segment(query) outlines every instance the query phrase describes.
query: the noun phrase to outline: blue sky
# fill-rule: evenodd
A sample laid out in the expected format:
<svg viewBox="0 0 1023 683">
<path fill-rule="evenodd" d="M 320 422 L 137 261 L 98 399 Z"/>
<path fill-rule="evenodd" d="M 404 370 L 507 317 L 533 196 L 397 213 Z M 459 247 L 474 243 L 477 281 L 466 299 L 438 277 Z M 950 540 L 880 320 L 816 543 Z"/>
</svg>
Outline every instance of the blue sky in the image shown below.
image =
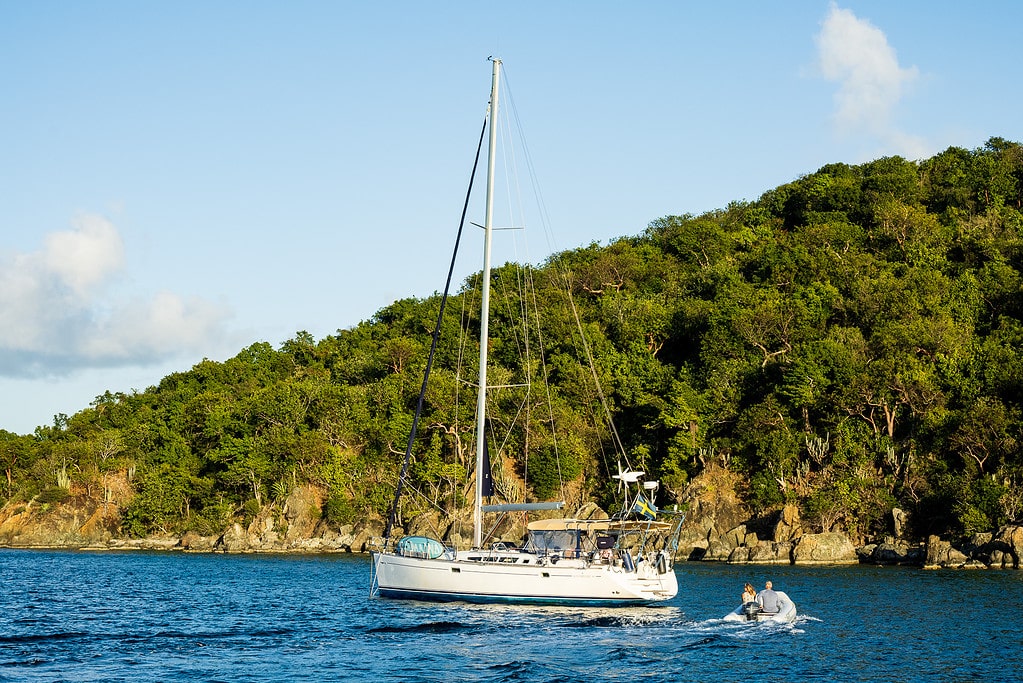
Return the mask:
<svg viewBox="0 0 1023 683">
<path fill-rule="evenodd" d="M 478 2 L 93 2 L 0 0 L 0 428 L 22 433 L 83 408 L 104 391 L 140 391 L 204 358 L 224 360 L 254 341 L 282 342 L 304 329 L 318 339 L 366 319 L 396 299 L 440 290 L 490 83 L 489 54 L 502 57 L 559 250 L 639 234 L 659 216 L 709 211 L 759 194 L 832 162 L 858 163 L 889 154 L 919 160 L 951 146 L 977 148 L 993 135 L 1023 142 L 1019 77 L 1023 4 L 1012 2 L 821 1 L 763 2 L 518 2 L 494 9 Z M 538 263 L 550 252 L 546 245 L 529 256 Z"/>
</svg>

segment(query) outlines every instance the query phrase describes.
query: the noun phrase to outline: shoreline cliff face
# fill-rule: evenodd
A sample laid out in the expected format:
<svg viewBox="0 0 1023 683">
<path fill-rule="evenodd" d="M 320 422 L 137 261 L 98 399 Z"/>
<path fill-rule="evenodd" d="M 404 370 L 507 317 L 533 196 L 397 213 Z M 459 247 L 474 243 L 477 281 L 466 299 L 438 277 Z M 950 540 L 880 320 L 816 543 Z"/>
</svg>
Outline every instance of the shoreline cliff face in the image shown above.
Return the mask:
<svg viewBox="0 0 1023 683">
<path fill-rule="evenodd" d="M 713 561 L 735 564 L 828 565 L 865 563 L 881 565 L 905 565 L 929 568 L 975 568 L 1020 569 L 1023 552 L 1023 525 L 1011 524 L 989 534 L 977 534 L 966 543 L 953 544 L 936 536 L 918 540 L 904 536 L 905 514 L 895 509 L 891 515 L 890 536 L 858 546 L 842 531 L 818 532 L 801 520 L 797 506 L 788 505 L 765 516 L 754 517 L 737 495 L 735 475 L 720 467 L 695 478 L 683 496 L 687 517 L 683 524 L 677 556 L 679 561 Z M 321 518 L 325 492 L 315 486 L 296 486 L 285 501 L 264 505 L 249 523 L 233 522 L 217 535 L 204 535 L 191 531 L 181 535 L 163 534 L 134 539 L 121 533 L 120 500 L 99 502 L 78 494 L 57 502 L 9 503 L 0 509 L 0 547 L 29 549 L 126 550 L 245 553 L 361 553 L 369 551 L 372 539 L 383 535 L 384 519 L 371 517 L 338 527 Z M 439 520 L 422 518 L 411 522 L 410 533 L 430 533 L 442 528 L 445 541 L 456 546 L 464 546 L 463 528 L 457 522 L 444 528 Z M 602 514 L 591 503 L 579 511 L 581 517 Z M 505 537 L 520 535 L 525 530 L 517 527 L 506 530 Z"/>
</svg>

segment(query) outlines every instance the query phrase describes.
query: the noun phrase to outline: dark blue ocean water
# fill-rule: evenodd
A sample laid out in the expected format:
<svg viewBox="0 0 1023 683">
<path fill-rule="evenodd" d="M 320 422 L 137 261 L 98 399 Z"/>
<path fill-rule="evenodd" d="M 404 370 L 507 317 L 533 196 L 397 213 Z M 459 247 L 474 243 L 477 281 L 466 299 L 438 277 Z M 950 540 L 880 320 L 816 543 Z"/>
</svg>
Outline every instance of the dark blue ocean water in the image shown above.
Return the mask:
<svg viewBox="0 0 1023 683">
<path fill-rule="evenodd" d="M 680 595 L 666 605 L 649 608 L 601 609 L 483 606 L 436 604 L 369 599 L 369 558 L 345 556 L 244 556 L 129 553 L 88 553 L 2 550 L 0 556 L 0 681 L 528 681 L 534 683 L 557 681 L 1020 681 L 1023 665 L 1023 572 L 928 572 L 912 569 L 864 567 L 832 568 L 748 567 L 702 564 L 679 564 Z M 792 626 L 723 623 L 720 618 L 736 606 L 744 579 L 760 584 L 769 577 L 797 603 L 801 616 Z"/>
</svg>

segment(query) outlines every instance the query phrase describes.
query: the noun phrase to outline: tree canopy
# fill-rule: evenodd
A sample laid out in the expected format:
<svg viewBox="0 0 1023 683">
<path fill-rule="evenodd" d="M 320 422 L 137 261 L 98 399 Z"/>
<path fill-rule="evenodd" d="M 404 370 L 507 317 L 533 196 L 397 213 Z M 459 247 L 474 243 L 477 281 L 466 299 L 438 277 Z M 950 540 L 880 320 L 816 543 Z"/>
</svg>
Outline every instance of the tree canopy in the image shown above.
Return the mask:
<svg viewBox="0 0 1023 683">
<path fill-rule="evenodd" d="M 662 496 L 678 499 L 693 476 L 714 459 L 744 476 L 746 501 L 759 512 L 792 502 L 825 531 L 837 525 L 864 536 L 881 533 L 883 515 L 895 505 L 913 511 L 918 533 L 972 534 L 1020 517 L 1023 506 L 1023 146 L 995 137 L 976 150 L 952 148 L 919 163 L 892 156 L 860 165 L 832 164 L 761 195 L 703 215 L 666 216 L 652 222 L 641 235 L 558 253 L 532 272 L 542 326 L 543 370 L 551 379 L 552 419 L 568 431 L 563 437 L 542 426 L 504 445 L 506 493 L 538 499 L 557 494 L 558 475 L 574 483 L 578 497 L 607 503 L 612 491 L 608 435 L 593 425 L 599 400 L 577 355 L 578 334 L 560 311 L 569 303 L 559 284 L 566 275 L 618 434 L 632 460 L 663 483 Z M 279 346 L 256 342 L 225 362 L 204 361 L 140 393 L 104 393 L 88 407 L 25 436 L 0 430 L 1 500 L 54 500 L 69 496 L 109 497 L 110 476 L 124 473 L 134 494 L 121 512 L 125 534 L 194 530 L 210 533 L 278 502 L 296 482 L 314 483 L 329 492 L 322 514 L 339 525 L 370 512 L 385 513 L 394 489 L 439 305 L 437 297 L 397 300 L 369 320 L 318 341 L 303 331 Z M 473 295 L 468 286 L 451 299 L 415 448 L 412 475 L 418 495 L 402 508 L 406 519 L 431 506 L 450 510 L 465 503 L 472 465 L 465 434 L 475 408 L 459 374 L 458 313 Z M 512 377 L 521 338 L 507 330 L 492 339 L 492 375 Z M 534 399 L 507 392 L 494 399 L 494 419 L 509 422 Z M 513 316 L 512 307 L 496 295 L 495 314 Z M 514 276 L 498 268 L 495 279 Z"/>
</svg>

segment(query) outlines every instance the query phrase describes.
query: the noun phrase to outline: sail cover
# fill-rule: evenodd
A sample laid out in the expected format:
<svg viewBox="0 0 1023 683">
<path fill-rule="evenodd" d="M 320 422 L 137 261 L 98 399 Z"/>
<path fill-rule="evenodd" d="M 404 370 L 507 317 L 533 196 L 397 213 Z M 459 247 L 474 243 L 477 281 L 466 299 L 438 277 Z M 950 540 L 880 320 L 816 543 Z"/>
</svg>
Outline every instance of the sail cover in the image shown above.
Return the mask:
<svg viewBox="0 0 1023 683">
<path fill-rule="evenodd" d="M 490 497 L 494 495 L 494 488 L 491 463 L 489 453 L 489 447 L 484 439 L 483 468 L 481 493 L 482 497 Z"/>
<path fill-rule="evenodd" d="M 436 559 L 442 556 L 445 552 L 445 548 L 443 544 L 436 540 L 428 537 L 419 536 L 403 537 L 399 542 L 397 548 L 397 553 L 402 556 L 409 557 L 414 557 L 426 559 Z"/>
</svg>

